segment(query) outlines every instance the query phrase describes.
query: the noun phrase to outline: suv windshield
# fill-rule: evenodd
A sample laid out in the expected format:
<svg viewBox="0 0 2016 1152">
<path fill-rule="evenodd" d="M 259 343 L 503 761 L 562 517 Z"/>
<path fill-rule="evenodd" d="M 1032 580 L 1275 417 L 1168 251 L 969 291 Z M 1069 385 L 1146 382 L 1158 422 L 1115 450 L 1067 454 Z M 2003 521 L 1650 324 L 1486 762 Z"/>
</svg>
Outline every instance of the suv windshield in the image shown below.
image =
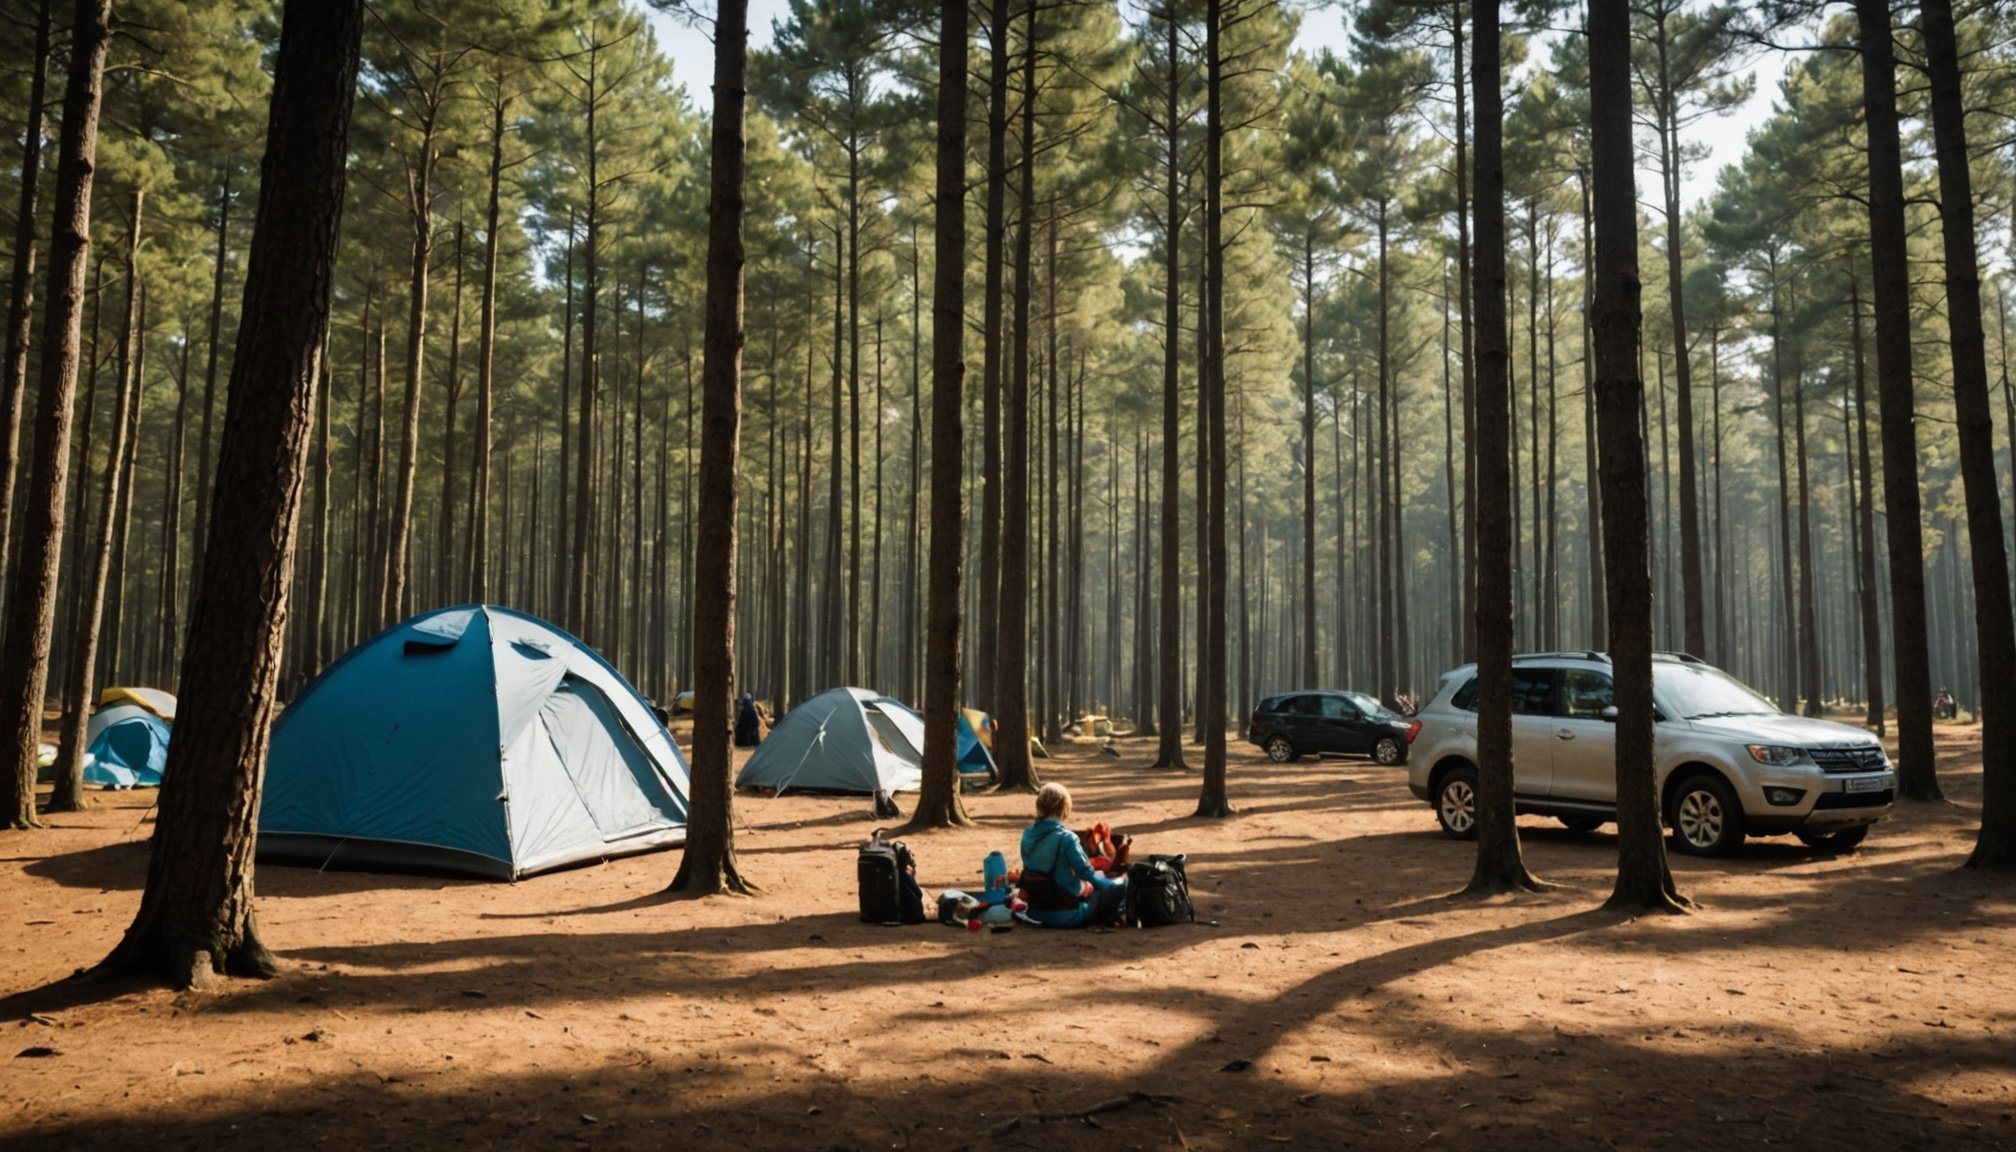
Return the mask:
<svg viewBox="0 0 2016 1152">
<path fill-rule="evenodd" d="M 1386 710 L 1383 704 L 1371 696 L 1355 692 L 1347 692 L 1343 695 L 1354 702 L 1362 713 L 1369 717 L 1376 718 L 1385 718 Z"/>
<path fill-rule="evenodd" d="M 1780 711 L 1771 702 L 1727 674 L 1711 667 L 1662 663 L 1655 671 L 1660 697 L 1680 716 L 1689 720 L 1742 716 L 1773 715 Z"/>
</svg>

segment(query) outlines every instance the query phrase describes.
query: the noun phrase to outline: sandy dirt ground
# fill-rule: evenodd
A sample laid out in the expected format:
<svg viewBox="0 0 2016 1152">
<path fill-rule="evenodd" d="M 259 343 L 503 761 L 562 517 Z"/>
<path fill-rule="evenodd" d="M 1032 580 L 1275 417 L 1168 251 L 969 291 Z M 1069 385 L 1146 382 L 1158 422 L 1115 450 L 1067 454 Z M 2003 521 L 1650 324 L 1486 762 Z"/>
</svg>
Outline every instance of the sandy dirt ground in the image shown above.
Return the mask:
<svg viewBox="0 0 2016 1152">
<path fill-rule="evenodd" d="M 939 926 L 874 928 L 855 917 L 854 848 L 873 827 L 865 799 L 745 798 L 737 803 L 741 863 L 766 892 L 753 899 L 666 899 L 677 853 L 630 858 L 508 885 L 266 866 L 258 874 L 260 922 L 286 973 L 203 992 L 48 985 L 106 953 L 134 912 L 146 864 L 146 794 L 117 795 L 38 834 L 0 833 L 0 1147 L 27 1148 L 547 1147 L 865 1149 L 1390 1147 L 1629 1148 L 2016 1148 L 2016 887 L 1958 870 L 1973 836 L 1980 786 L 1975 730 L 1956 726 L 1941 734 L 1950 805 L 1914 807 L 1881 826 L 1857 854 L 1830 859 L 1787 838 L 1753 842 L 1734 860 L 1674 862 L 1694 915 L 1631 919 L 1600 912 L 1614 864 L 1614 838 L 1522 819 L 1528 861 L 1559 890 L 1519 899 L 1457 900 L 1474 849 L 1445 839 L 1397 770 L 1344 760 L 1273 766 L 1239 745 L 1231 771 L 1238 820 L 1192 820 L 1197 775 L 1149 772 L 1150 746 L 1127 742 L 1119 759 L 1067 744 L 1041 771 L 1073 787 L 1082 823 L 1101 815 L 1137 836 L 1137 851 L 1188 852 L 1201 923 L 1158 930 L 972 933 Z M 927 890 L 975 885 L 989 849 L 1013 853 L 1031 805 L 1026 795 L 969 796 L 977 828 L 910 837 Z"/>
</svg>

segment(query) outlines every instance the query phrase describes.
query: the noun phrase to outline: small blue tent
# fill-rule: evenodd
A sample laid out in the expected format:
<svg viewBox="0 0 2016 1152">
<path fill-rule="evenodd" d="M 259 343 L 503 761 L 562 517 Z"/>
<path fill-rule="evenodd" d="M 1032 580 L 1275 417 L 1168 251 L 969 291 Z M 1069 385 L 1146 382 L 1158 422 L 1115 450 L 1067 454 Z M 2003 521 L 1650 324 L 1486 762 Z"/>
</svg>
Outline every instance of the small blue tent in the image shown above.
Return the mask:
<svg viewBox="0 0 2016 1152">
<path fill-rule="evenodd" d="M 636 690 L 593 651 L 560 629 L 528 615 L 496 606 L 468 605 L 421 614 L 358 646 L 324 671 L 281 716 L 274 729 L 260 820 L 260 856 L 293 862 L 449 871 L 509 880 L 576 863 L 675 846 L 685 840 L 688 770 L 672 738 Z"/>
<path fill-rule="evenodd" d="M 170 736 L 170 723 L 155 711 L 127 701 L 102 705 L 91 717 L 87 729 L 87 756 L 83 779 L 88 784 L 111 788 L 156 787 L 161 784 Z"/>
</svg>

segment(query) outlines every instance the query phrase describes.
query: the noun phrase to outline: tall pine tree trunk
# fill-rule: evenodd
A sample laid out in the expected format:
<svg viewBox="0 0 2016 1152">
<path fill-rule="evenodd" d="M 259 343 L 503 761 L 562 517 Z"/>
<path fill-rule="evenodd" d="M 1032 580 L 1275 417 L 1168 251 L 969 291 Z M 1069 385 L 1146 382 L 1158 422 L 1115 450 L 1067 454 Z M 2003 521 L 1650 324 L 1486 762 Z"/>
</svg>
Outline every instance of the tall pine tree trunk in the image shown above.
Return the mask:
<svg viewBox="0 0 2016 1152">
<path fill-rule="evenodd" d="M 1467 662 L 1477 660 L 1475 598 L 1478 575 L 1477 550 L 1477 517 L 1475 351 L 1473 324 L 1473 259 L 1470 230 L 1471 223 L 1469 133 L 1465 107 L 1467 88 L 1464 72 L 1462 0 L 1455 0 L 1451 10 L 1452 86 L 1454 91 L 1455 129 L 1454 174 L 1456 195 L 1459 323 L 1463 421 L 1463 551 L 1460 576 L 1463 593 L 1460 617 L 1462 659 Z"/>
<path fill-rule="evenodd" d="M 137 403 L 141 385 L 136 373 L 142 298 L 137 269 L 137 252 L 143 230 L 145 191 L 135 187 L 130 202 L 125 274 L 126 304 L 121 329 L 121 376 L 116 386 L 106 467 L 98 501 L 102 510 L 93 541 L 79 559 L 90 567 L 78 573 L 84 581 L 80 588 L 76 626 L 69 640 L 67 675 L 60 697 L 63 709 L 50 811 L 71 812 L 85 809 L 84 764 L 86 726 L 93 704 L 91 689 L 96 668 L 108 584 L 113 567 L 117 511 L 131 496 L 121 490 L 126 481 L 132 407 Z"/>
<path fill-rule="evenodd" d="M 201 582 L 203 558 L 202 541 L 207 538 L 212 485 L 211 480 L 214 457 L 212 435 L 217 375 L 228 270 L 232 171 L 227 163 L 221 176 L 218 197 L 217 238 L 214 257 L 212 290 L 207 328 L 206 357 L 198 447 L 195 518 L 192 527 L 192 539 L 195 543 L 191 576 L 191 592 Z"/>
<path fill-rule="evenodd" d="M 1303 236 L 1302 269 L 1303 277 L 1303 407 L 1301 423 L 1302 490 L 1301 543 L 1301 585 L 1300 682 L 1308 686 L 1318 683 L 1317 662 L 1315 595 L 1316 575 L 1315 548 L 1315 424 L 1316 394 L 1314 335 L 1314 229 L 1306 229 Z M 1447 340 L 1445 323 L 1445 377 L 1447 361 Z"/>
<path fill-rule="evenodd" d="M 925 715 L 922 784 L 913 821 L 915 828 L 970 824 L 961 801 L 957 760 L 957 727 L 960 719 L 961 627 L 964 604 L 961 482 L 963 465 L 966 220 L 966 59 L 970 41 L 967 0 L 941 0 L 940 11 L 936 142 L 935 253 L 932 316 L 931 516 L 923 708 Z"/>
<path fill-rule="evenodd" d="M 1467 891 L 1478 894 L 1539 887 L 1523 863 L 1515 818 L 1512 725 L 1513 575 L 1511 565 L 1514 524 L 1509 503 L 1512 482 L 1508 440 L 1511 434 L 1504 187 L 1502 69 L 1498 4 L 1487 1 L 1475 5 L 1472 81 L 1476 110 L 1474 209 L 1476 225 L 1476 416 L 1478 571 L 1474 612 L 1478 660 L 1478 848 L 1476 866 Z"/>
<path fill-rule="evenodd" d="M 1012 364 L 1007 374 L 1004 410 L 1005 452 L 1000 584 L 996 644 L 998 724 L 995 752 L 1004 791 L 1035 791 L 1042 782 L 1032 762 L 1029 697 L 1029 635 L 1030 575 L 1029 453 L 1031 305 L 1034 291 L 1033 238 L 1036 62 L 1038 49 L 1037 10 L 1033 4 L 1028 11 L 1022 66 L 1021 151 L 1014 261 L 1016 270 Z"/>
<path fill-rule="evenodd" d="M 1673 910 L 1680 906 L 1666 861 L 1655 774 L 1653 679 L 1653 596 L 1646 517 L 1647 455 L 1638 420 L 1644 397 L 1637 361 L 1642 325 L 1631 104 L 1629 11 L 1624 3 L 1593 3 L 1587 18 L 1596 248 L 1590 326 L 1593 334 L 1605 520 L 1604 529 L 1614 694 L 1619 868 L 1609 907 Z"/>
<path fill-rule="evenodd" d="M 479 604 L 489 599 L 489 518 L 498 263 L 503 142 L 508 99 L 504 92 L 501 65 L 495 79 L 485 222 L 484 262 L 478 335 L 477 400 L 467 532 L 468 599 Z"/>
<path fill-rule="evenodd" d="M 309 595 L 308 620 L 308 647 L 304 668 L 310 676 L 318 675 L 329 660 L 328 594 L 331 473 L 331 406 L 333 399 L 333 376 L 328 335 L 326 329 L 322 341 L 323 351 L 319 368 L 318 396 L 315 406 L 314 472 L 316 515 L 307 583 Z M 199 535 L 195 540 L 198 552 L 202 549 L 203 537 Z"/>
<path fill-rule="evenodd" d="M 2012 623 L 2009 573 L 1995 464 L 1974 221 L 1974 202 L 1958 49 L 1951 0 L 1921 0 L 1922 26 L 1931 81 L 1931 105 L 1940 184 L 1947 298 L 1959 438 L 1971 556 L 1983 748 L 1983 820 L 1968 867 L 2003 872 L 2016 871 L 2016 718 L 2009 687 L 2016 674 L 2016 623 Z"/>
<path fill-rule="evenodd" d="M 36 252 L 36 205 L 43 149 L 43 126 L 53 0 L 39 0 L 22 155 L 19 170 L 19 199 L 10 283 L 4 358 L 0 365 L 0 589 L 9 586 L 12 569 L 10 565 L 19 441 L 26 388 Z"/>
<path fill-rule="evenodd" d="M 439 513 L 436 528 L 436 565 L 433 604 L 440 605 L 453 603 L 460 597 L 455 575 L 454 525 L 456 518 L 457 446 L 456 425 L 461 395 L 460 348 L 465 228 L 462 220 L 457 217 L 452 248 L 454 268 L 442 440 L 442 467 L 438 496 Z"/>
<path fill-rule="evenodd" d="M 0 824 L 16 828 L 36 827 L 35 794 L 39 746 L 54 624 L 69 467 L 72 411 L 79 365 L 85 272 L 89 255 L 91 203 L 105 60 L 111 36 L 110 0 L 77 0 L 71 27 L 71 46 L 57 165 L 47 303 L 45 307 L 33 464 L 15 578 L 8 590 L 4 647 L 0 647 L 0 728 L 13 735 L 0 749 Z"/>
<path fill-rule="evenodd" d="M 745 116 L 747 59 L 747 0 L 721 0 L 715 26 L 714 116 L 712 121 L 699 506 L 695 564 L 693 792 L 685 854 L 671 888 L 702 894 L 751 891 L 739 872 L 733 849 L 730 713 L 735 684 L 736 522 L 744 319 Z"/>
<path fill-rule="evenodd" d="M 1599 450 L 1595 397 L 1594 359 L 1591 354 L 1581 357 L 1584 392 L 1585 476 L 1587 511 L 1585 530 L 1588 534 L 1591 646 L 1599 652 L 1608 648 L 1607 581 L 1602 540 L 1602 499 L 1598 460 Z M 1592 259 L 1595 248 L 1593 233 L 1593 212 L 1589 173 L 1586 169 L 1578 169 L 1582 214 L 1584 259 Z M 1584 349 L 1594 347 L 1590 323 L 1592 278 L 1584 276 L 1581 325 Z"/>
<path fill-rule="evenodd" d="M 1675 359 L 1677 440 L 1679 467 L 1681 597 L 1683 604 L 1683 645 L 1686 652 L 1707 658 L 1698 491 L 1695 457 L 1691 358 L 1686 317 L 1680 199 L 1682 154 L 1679 136 L 1677 100 L 1670 78 L 1667 10 L 1662 9 L 1654 16 L 1658 79 L 1655 112 L 1659 142 L 1665 222 L 1668 299 Z"/>
<path fill-rule="evenodd" d="M 599 102 L 597 88 L 600 42 L 590 46 L 587 78 L 586 125 L 586 171 L 587 185 L 579 377 L 580 390 L 569 563 L 569 574 L 566 581 L 567 627 L 593 644 L 602 638 L 588 634 L 594 504 L 592 490 L 595 455 L 595 403 L 598 380 L 596 369 L 600 220 L 597 118 Z"/>
<path fill-rule="evenodd" d="M 1864 677 L 1867 706 L 1865 723 L 1881 735 L 1886 727 L 1877 574 L 1877 548 L 1874 523 L 1874 493 L 1868 423 L 1865 352 L 1859 277 L 1851 261 L 1849 271 L 1852 345 L 1855 387 L 1857 453 L 1861 496 L 1859 511 L 1860 554 L 1858 558 L 1857 592 L 1864 651 Z"/>
<path fill-rule="evenodd" d="M 1166 156 L 1163 175 L 1165 267 L 1164 288 L 1164 339 L 1161 454 L 1162 484 L 1159 524 L 1159 576 L 1156 717 L 1159 737 L 1155 768 L 1184 769 L 1183 735 L 1181 531 L 1180 400 L 1181 327 L 1180 228 L 1183 210 L 1179 127 L 1179 22 L 1174 0 L 1168 0 L 1166 52 L 1169 72 L 1165 80 Z"/>
<path fill-rule="evenodd" d="M 1815 585 L 1813 540 L 1803 380 L 1803 364 L 1797 364 L 1793 380 L 1793 411 L 1799 508 L 1799 659 L 1804 696 L 1804 715 L 1817 718 L 1823 714 L 1818 626 L 1817 592 Z"/>
<path fill-rule="evenodd" d="M 253 859 L 259 798 L 273 713 L 295 538 L 296 513 L 306 465 L 309 407 L 327 322 L 343 197 L 347 143 L 363 16 L 362 0 L 297 1 L 284 9 L 256 216 L 218 470 L 216 515 L 208 534 L 204 582 L 195 596 L 174 741 L 169 754 L 147 880 L 134 921 L 99 973 L 148 972 L 179 986 L 205 982 L 212 973 L 270 976 L 276 963 L 260 941 L 253 909 Z"/>
<path fill-rule="evenodd" d="M 428 304 L 432 235 L 432 182 L 435 160 L 435 132 L 438 121 L 438 102 L 425 110 L 419 153 L 412 163 L 409 190 L 412 225 L 405 363 L 405 389 L 402 412 L 400 452 L 393 505 L 387 521 L 384 598 L 380 611 L 380 624 L 388 625 L 403 618 L 414 598 L 409 587 L 413 495 L 417 480 L 420 401 Z"/>
<path fill-rule="evenodd" d="M 1923 556 L 1921 502 L 1911 357 L 1910 285 L 1891 11 L 1887 0 L 1855 0 L 1863 84 L 1863 108 L 1869 155 L 1869 214 L 1891 607 L 1892 641 L 1898 703 L 1900 797 L 1929 802 L 1942 798 L 1934 763 L 1931 708 L 1931 681 Z"/>
<path fill-rule="evenodd" d="M 1204 632 L 1199 643 L 1202 689 L 1199 702 L 1205 757 L 1196 816 L 1219 819 L 1235 814 L 1227 793 L 1227 725 L 1226 721 L 1228 552 L 1226 532 L 1227 448 L 1224 319 L 1223 156 L 1224 126 L 1221 34 L 1224 21 L 1223 0 L 1205 0 L 1206 123 L 1204 252 L 1205 296 L 1205 352 L 1200 365 L 1203 404 L 1200 412 L 1209 449 L 1201 513 L 1208 544 L 1200 560 L 1205 571 L 1202 592 Z"/>
<path fill-rule="evenodd" d="M 1009 68 L 1010 0 L 991 0 L 988 50 L 990 55 L 983 307 L 982 457 L 978 594 L 978 631 L 973 647 L 977 656 L 977 697 L 983 708 L 997 708 L 998 687 L 995 656 L 999 641 L 999 592 L 1001 535 L 1003 338 L 1006 224 L 1008 81 Z"/>
</svg>

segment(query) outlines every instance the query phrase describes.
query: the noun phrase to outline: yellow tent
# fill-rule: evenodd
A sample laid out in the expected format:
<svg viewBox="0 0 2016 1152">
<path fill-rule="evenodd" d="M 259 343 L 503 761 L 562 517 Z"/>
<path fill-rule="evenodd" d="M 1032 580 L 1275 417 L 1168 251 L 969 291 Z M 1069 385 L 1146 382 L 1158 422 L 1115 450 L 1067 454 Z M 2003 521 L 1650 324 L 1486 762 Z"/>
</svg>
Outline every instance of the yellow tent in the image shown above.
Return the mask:
<svg viewBox="0 0 2016 1152">
<path fill-rule="evenodd" d="M 961 712 L 991 756 L 994 747 L 995 723 L 991 715 L 974 708 L 963 708 Z M 1031 755 L 1036 758 L 1049 759 L 1050 755 L 1031 725 L 1029 741 Z"/>
<path fill-rule="evenodd" d="M 172 723 L 175 718 L 177 707 L 176 697 L 171 693 L 158 689 L 135 687 L 113 687 L 105 690 L 97 701 L 100 708 L 116 704 L 132 704 Z"/>
<path fill-rule="evenodd" d="M 981 742 L 990 752 L 993 748 L 993 721 L 989 715 L 977 709 L 967 708 L 961 710 L 965 718 Z"/>
</svg>

